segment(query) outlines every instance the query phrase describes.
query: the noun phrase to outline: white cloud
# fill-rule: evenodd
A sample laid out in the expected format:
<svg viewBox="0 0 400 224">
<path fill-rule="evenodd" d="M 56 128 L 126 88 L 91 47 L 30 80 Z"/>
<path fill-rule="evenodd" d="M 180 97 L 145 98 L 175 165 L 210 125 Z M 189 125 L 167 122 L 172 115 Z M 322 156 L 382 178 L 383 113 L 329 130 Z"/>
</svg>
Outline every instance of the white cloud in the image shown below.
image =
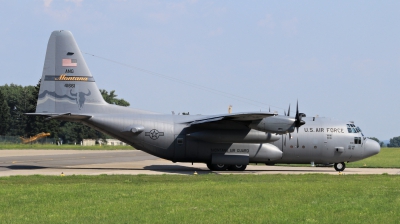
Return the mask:
<svg viewBox="0 0 400 224">
<path fill-rule="evenodd" d="M 49 7 L 50 7 L 52 0 L 43 0 L 44 3 L 44 7 L 48 8 Z"/>
<path fill-rule="evenodd" d="M 294 18 L 287 20 L 286 20 L 281 23 L 282 27 L 282 30 L 288 35 L 293 35 L 297 34 L 297 30 L 298 20 L 295 16 Z"/>
<path fill-rule="evenodd" d="M 151 13 L 147 16 L 152 19 L 156 21 L 164 23 L 168 21 L 171 16 L 171 14 L 167 13 Z"/>
<path fill-rule="evenodd" d="M 75 11 L 71 9 L 71 7 L 70 3 L 74 3 L 75 7 L 80 7 L 83 0 L 65 0 L 62 2 L 56 2 L 61 4 L 56 4 L 53 8 L 52 6 L 53 0 L 43 0 L 44 6 L 44 12 L 54 19 L 60 21 L 64 21 L 69 18 L 69 16 Z"/>
<path fill-rule="evenodd" d="M 217 29 L 210 31 L 208 34 L 209 37 L 219 36 L 223 34 L 223 32 L 224 32 L 222 28 L 217 28 Z"/>
<path fill-rule="evenodd" d="M 67 2 L 72 2 L 76 4 L 76 6 L 81 6 L 81 3 L 84 1 L 82 0 L 64 0 Z"/>
<path fill-rule="evenodd" d="M 43 0 L 44 6 L 46 8 L 50 8 L 53 1 L 54 0 Z M 70 2 L 75 3 L 76 6 L 81 6 L 81 3 L 84 1 L 82 0 L 65 0 L 65 2 Z"/>
<path fill-rule="evenodd" d="M 274 24 L 272 16 L 271 14 L 267 14 L 264 18 L 258 21 L 258 26 L 263 27 L 265 27 L 269 29 L 273 29 L 275 26 L 275 22 Z"/>
</svg>

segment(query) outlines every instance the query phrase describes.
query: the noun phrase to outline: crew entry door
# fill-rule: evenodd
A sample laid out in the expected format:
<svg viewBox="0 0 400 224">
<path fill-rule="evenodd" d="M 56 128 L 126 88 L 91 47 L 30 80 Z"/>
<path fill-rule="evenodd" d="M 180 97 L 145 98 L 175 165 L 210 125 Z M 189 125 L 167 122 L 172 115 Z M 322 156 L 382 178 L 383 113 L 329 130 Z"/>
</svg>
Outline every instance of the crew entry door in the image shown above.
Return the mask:
<svg viewBox="0 0 400 224">
<path fill-rule="evenodd" d="M 180 161 L 184 160 L 185 156 L 185 137 L 184 135 L 175 135 L 174 146 L 175 146 L 174 161 Z"/>
</svg>

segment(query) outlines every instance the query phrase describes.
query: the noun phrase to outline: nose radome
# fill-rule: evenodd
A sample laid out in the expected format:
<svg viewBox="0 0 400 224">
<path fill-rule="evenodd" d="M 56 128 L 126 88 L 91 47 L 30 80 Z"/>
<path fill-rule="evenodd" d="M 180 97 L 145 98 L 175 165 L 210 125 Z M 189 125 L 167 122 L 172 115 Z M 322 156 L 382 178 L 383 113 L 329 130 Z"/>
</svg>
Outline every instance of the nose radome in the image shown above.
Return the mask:
<svg viewBox="0 0 400 224">
<path fill-rule="evenodd" d="M 365 158 L 378 154 L 380 151 L 380 147 L 379 143 L 371 139 L 366 139 L 364 145 L 364 158 Z"/>
</svg>

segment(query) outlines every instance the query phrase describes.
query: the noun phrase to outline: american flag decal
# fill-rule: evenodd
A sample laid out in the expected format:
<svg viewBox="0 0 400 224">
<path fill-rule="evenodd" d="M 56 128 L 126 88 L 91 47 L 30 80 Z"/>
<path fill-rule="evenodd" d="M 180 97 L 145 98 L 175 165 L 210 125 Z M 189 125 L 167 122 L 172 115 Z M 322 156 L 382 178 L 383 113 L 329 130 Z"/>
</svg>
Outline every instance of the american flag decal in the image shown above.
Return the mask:
<svg viewBox="0 0 400 224">
<path fill-rule="evenodd" d="M 62 66 L 72 67 L 76 67 L 77 65 L 77 59 L 62 59 Z"/>
</svg>

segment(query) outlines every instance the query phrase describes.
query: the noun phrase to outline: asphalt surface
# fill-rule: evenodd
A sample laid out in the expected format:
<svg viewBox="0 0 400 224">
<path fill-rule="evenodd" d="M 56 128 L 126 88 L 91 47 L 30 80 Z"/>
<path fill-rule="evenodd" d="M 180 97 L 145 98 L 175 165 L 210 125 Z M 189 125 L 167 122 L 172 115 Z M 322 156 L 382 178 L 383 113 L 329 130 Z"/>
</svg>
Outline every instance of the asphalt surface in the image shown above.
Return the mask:
<svg viewBox="0 0 400 224">
<path fill-rule="evenodd" d="M 153 156 L 138 150 L 112 150 L 108 151 L 102 150 L 0 150 L 0 176 L 27 175 L 33 175 L 37 174 L 42 175 L 76 175 L 127 174 L 131 175 L 146 174 L 175 174 L 192 175 L 196 172 L 198 174 L 218 173 L 219 174 L 297 174 L 320 173 L 336 175 L 340 174 L 332 167 L 299 167 L 277 166 L 249 165 L 245 171 L 209 171 L 205 164 L 175 163 Z M 400 169 L 389 169 L 385 168 L 381 169 L 371 168 L 347 168 L 341 174 L 383 174 L 400 175 Z"/>
</svg>

